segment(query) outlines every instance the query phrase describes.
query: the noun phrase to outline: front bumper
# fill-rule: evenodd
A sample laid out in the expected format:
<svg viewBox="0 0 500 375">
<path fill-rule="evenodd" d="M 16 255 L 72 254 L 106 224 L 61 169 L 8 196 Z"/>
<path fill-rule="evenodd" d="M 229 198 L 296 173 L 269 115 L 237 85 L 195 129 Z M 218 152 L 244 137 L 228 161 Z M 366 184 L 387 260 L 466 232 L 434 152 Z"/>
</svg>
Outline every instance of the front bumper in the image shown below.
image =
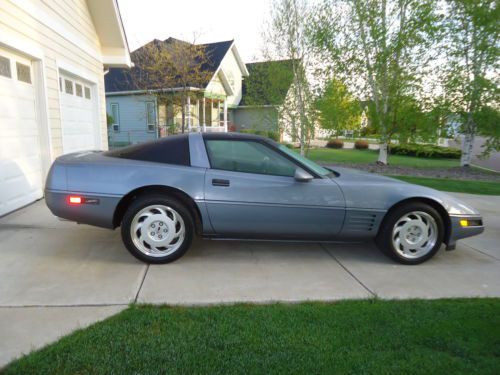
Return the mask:
<svg viewBox="0 0 500 375">
<path fill-rule="evenodd" d="M 484 231 L 484 225 L 482 217 L 479 215 L 450 215 L 450 230 L 448 238 L 446 244 L 446 250 L 454 250 L 458 240 L 480 234 Z M 469 225 L 465 226 L 461 225 L 461 220 L 468 220 Z"/>
</svg>

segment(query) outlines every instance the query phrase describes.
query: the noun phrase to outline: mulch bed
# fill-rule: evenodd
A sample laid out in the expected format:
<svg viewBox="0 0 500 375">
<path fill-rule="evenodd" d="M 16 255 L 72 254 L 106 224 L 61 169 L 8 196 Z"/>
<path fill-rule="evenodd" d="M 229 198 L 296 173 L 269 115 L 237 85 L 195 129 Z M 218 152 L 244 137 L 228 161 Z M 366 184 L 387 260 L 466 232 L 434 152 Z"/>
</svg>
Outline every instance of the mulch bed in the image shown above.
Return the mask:
<svg viewBox="0 0 500 375">
<path fill-rule="evenodd" d="M 336 166 L 351 168 L 379 174 L 392 175 L 411 176 L 437 178 L 446 178 L 458 180 L 475 180 L 499 182 L 500 184 L 500 173 L 484 171 L 474 168 L 464 168 L 460 167 L 444 168 L 416 168 L 397 166 L 385 166 L 374 164 L 337 163 Z M 330 165 L 333 170 L 336 165 Z"/>
</svg>

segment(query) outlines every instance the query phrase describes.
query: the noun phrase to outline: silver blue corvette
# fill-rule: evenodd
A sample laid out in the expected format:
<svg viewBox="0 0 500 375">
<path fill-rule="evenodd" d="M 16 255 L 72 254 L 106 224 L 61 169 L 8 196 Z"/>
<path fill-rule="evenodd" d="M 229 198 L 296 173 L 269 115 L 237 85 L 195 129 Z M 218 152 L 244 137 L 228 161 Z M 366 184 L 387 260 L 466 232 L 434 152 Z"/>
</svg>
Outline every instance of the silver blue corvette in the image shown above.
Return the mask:
<svg viewBox="0 0 500 375">
<path fill-rule="evenodd" d="M 479 234 L 484 230 L 482 218 L 477 211 L 445 193 L 381 176 L 343 168 L 327 169 L 266 138 L 235 133 L 194 133 L 169 137 L 108 152 L 82 152 L 65 155 L 55 159 L 48 176 L 45 191 L 46 202 L 53 215 L 76 222 L 113 229 L 121 226 L 123 242 L 132 255 L 148 263 L 168 263 L 181 257 L 188 249 L 195 234 L 208 238 L 308 241 L 363 241 L 374 240 L 382 252 L 401 263 L 418 264 L 432 257 L 444 243 L 448 251 L 454 249 L 457 240 Z"/>
</svg>

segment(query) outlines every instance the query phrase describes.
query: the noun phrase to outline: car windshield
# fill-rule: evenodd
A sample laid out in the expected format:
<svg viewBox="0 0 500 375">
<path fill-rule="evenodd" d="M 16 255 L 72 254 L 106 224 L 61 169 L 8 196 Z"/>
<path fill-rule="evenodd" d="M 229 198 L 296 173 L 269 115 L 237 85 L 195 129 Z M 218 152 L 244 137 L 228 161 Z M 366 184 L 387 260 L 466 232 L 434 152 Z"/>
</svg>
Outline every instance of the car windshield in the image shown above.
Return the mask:
<svg viewBox="0 0 500 375">
<path fill-rule="evenodd" d="M 332 171 L 325 168 L 308 159 L 284 145 L 279 145 L 278 148 L 283 152 L 297 161 L 306 166 L 320 176 L 324 176 L 331 175 Z"/>
</svg>

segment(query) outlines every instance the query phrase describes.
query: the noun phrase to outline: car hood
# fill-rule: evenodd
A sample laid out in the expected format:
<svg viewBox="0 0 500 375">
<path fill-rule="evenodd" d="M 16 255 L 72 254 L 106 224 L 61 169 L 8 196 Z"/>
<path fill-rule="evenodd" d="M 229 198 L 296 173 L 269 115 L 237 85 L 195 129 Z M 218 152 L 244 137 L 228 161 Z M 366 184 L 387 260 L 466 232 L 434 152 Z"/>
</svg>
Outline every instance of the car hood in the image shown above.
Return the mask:
<svg viewBox="0 0 500 375">
<path fill-rule="evenodd" d="M 346 207 L 350 208 L 371 209 L 388 210 L 395 204 L 405 199 L 418 198 L 430 199 L 442 205 L 450 215 L 479 215 L 478 211 L 456 198 L 444 192 L 423 186 L 413 184 L 396 179 L 376 174 L 343 167 L 334 167 L 330 168 L 339 174 L 332 178 L 340 187 L 344 194 L 346 202 Z"/>
</svg>

